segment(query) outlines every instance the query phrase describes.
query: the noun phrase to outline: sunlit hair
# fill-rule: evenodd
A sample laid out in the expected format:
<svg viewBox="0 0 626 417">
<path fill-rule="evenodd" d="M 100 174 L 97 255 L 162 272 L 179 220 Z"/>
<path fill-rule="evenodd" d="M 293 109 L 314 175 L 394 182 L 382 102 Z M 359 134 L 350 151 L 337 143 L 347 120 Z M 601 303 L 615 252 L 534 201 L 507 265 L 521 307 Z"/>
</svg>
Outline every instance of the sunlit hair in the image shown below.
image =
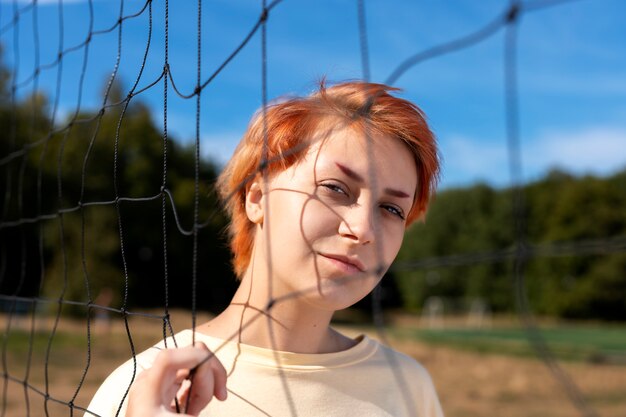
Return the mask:
<svg viewBox="0 0 626 417">
<path fill-rule="evenodd" d="M 417 106 L 406 100 L 388 94 L 399 89 L 381 84 L 361 82 L 347 82 L 327 87 L 322 80 L 318 91 L 306 97 L 291 98 L 270 105 L 256 114 L 231 158 L 218 180 L 217 187 L 231 220 L 229 231 L 234 270 L 238 277 L 242 276 L 249 264 L 254 240 L 255 224 L 248 219 L 245 208 L 247 183 L 265 168 L 268 175 L 285 170 L 303 157 L 313 141 L 321 139 L 332 131 L 348 127 L 371 137 L 393 137 L 404 142 L 410 150 L 416 162 L 418 182 L 413 205 L 406 218 L 407 226 L 424 214 L 438 179 L 439 169 L 439 158 L 435 139 L 427 124 L 423 113 Z"/>
</svg>

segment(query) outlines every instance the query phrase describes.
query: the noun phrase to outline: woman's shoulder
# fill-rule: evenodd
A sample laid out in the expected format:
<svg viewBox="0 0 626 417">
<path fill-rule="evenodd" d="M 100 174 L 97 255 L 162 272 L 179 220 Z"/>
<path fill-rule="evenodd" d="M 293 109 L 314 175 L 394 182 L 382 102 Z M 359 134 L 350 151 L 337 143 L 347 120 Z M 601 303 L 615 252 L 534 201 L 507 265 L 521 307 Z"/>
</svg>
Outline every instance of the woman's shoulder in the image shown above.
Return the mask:
<svg viewBox="0 0 626 417">
<path fill-rule="evenodd" d="M 117 410 L 123 404 L 132 383 L 139 374 L 152 366 L 160 351 L 164 349 L 179 346 L 186 346 L 190 344 L 191 338 L 188 331 L 183 331 L 161 341 L 141 352 L 134 355 L 111 372 L 98 389 L 87 408 L 88 412 L 84 415 L 90 415 L 113 416 L 117 414 Z"/>
<path fill-rule="evenodd" d="M 432 395 L 435 391 L 434 385 L 431 377 L 425 366 L 415 358 L 397 350 L 379 341 L 373 340 L 377 347 L 376 359 L 382 363 L 384 367 L 392 371 L 394 378 L 401 376 L 408 385 L 418 390 L 427 395 Z"/>
<path fill-rule="evenodd" d="M 404 353 L 400 352 L 385 344 L 374 340 L 373 342 L 377 345 L 376 359 L 384 364 L 383 366 L 388 369 L 393 376 L 393 381 L 395 385 L 400 384 L 400 387 L 408 393 L 411 400 L 417 402 L 413 405 L 421 411 L 418 415 L 438 417 L 442 417 L 443 414 L 434 383 L 427 369 L 416 359 Z"/>
<path fill-rule="evenodd" d="M 369 342 L 376 346 L 376 356 L 377 360 L 385 361 L 391 366 L 397 366 L 403 369 L 409 370 L 414 373 L 424 376 L 428 376 L 428 373 L 424 366 L 415 358 L 397 350 L 371 337 Z"/>
<path fill-rule="evenodd" d="M 130 371 L 133 373 L 142 371 L 151 367 L 160 351 L 167 348 L 173 348 L 179 346 L 187 346 L 191 343 L 187 329 L 174 335 L 160 341 L 141 352 L 135 354 L 129 359 L 117 368 L 111 375 L 118 374 L 126 374 Z"/>
</svg>

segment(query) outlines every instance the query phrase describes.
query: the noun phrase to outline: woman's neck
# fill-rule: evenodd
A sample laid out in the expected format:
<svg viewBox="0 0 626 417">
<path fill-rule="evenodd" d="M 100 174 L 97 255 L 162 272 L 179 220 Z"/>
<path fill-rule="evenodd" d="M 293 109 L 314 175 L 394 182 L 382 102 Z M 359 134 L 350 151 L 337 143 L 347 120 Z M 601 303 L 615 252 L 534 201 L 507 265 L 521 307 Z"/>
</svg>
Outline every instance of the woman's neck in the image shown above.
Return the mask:
<svg viewBox="0 0 626 417">
<path fill-rule="evenodd" d="M 271 303 L 271 296 L 265 288 L 261 292 L 257 285 L 254 289 L 250 278 L 244 277 L 239 288 L 229 306 L 219 315 L 209 322 L 197 329 L 209 335 L 242 343 L 275 350 L 299 353 L 325 353 L 341 351 L 350 348 L 355 342 L 351 339 L 340 334 L 330 327 L 330 321 L 334 312 L 317 309 L 296 297 L 290 298 L 274 298 L 275 302 Z"/>
</svg>

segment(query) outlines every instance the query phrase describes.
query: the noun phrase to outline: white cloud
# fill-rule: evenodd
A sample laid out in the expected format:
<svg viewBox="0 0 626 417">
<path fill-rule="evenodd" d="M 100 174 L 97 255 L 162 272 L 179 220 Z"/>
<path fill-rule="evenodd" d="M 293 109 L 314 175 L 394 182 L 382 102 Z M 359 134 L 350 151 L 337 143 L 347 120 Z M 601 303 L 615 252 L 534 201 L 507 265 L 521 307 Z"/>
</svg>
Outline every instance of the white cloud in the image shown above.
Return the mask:
<svg viewBox="0 0 626 417">
<path fill-rule="evenodd" d="M 595 126 L 577 130 L 565 131 L 553 130 L 547 131 L 540 135 L 524 149 L 523 156 L 525 165 L 529 167 L 531 171 L 545 171 L 554 166 L 578 173 L 607 174 L 626 167 L 626 128 L 613 126 Z"/>
<path fill-rule="evenodd" d="M 566 130 L 553 129 L 545 131 L 533 138 L 522 137 L 522 172 L 526 181 L 540 178 L 553 168 L 558 168 L 576 174 L 586 174 L 607 175 L 626 167 L 626 128 L 619 126 L 590 126 L 585 128 Z M 482 140 L 461 135 L 440 138 L 443 161 L 443 172 L 442 183 L 443 187 L 468 185 L 480 181 L 485 181 L 496 186 L 507 186 L 511 181 L 508 163 L 508 155 L 505 138 L 497 142 Z"/>
<path fill-rule="evenodd" d="M 440 139 L 441 152 L 443 157 L 442 186 L 449 186 L 463 185 L 483 181 L 503 186 L 508 181 L 507 152 L 504 143 L 489 143 L 461 135 L 454 135 L 449 137 Z"/>
</svg>

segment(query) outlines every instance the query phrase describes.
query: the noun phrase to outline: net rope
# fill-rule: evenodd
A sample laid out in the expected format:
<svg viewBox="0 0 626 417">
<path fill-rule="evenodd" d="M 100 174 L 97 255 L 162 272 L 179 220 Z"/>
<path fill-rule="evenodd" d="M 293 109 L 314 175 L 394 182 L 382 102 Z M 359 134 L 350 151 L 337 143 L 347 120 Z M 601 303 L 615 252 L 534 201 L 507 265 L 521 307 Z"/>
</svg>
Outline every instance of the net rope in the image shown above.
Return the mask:
<svg viewBox="0 0 626 417">
<path fill-rule="evenodd" d="M 7 249 L 1 248 L 0 282 L 18 279 L 13 294 L 0 294 L 0 299 L 8 309 L 2 344 L 2 417 L 6 414 L 8 384 L 13 383 L 23 386 L 25 415 L 31 416 L 32 394 L 43 399 L 46 417 L 50 415 L 49 402 L 66 406 L 69 414 L 88 412 L 86 405 L 75 403 L 92 365 L 92 312 L 109 312 L 122 317 L 132 360 L 137 354 L 129 321 L 133 317 L 142 317 L 162 322 L 162 338 L 175 335 L 169 312 L 170 272 L 168 268 L 168 227 L 171 221 L 179 234 L 192 237 L 191 316 L 194 342 L 196 329 L 199 233 L 211 223 L 215 211 L 202 220 L 200 206 L 201 162 L 201 98 L 204 91 L 260 31 L 261 55 L 260 59 L 262 115 L 264 123 L 264 158 L 257 172 L 265 175 L 268 164 L 265 113 L 268 104 L 267 67 L 267 26 L 271 21 L 272 11 L 283 1 L 261 2 L 259 17 L 239 44 L 204 80 L 202 68 L 202 1 L 197 2 L 197 55 L 195 88 L 186 92 L 178 86 L 170 64 L 169 1 L 164 0 L 164 31 L 163 70 L 147 81 L 144 71 L 148 57 L 153 53 L 153 0 L 130 6 L 120 0 L 119 14 L 115 23 L 104 29 L 95 29 L 93 0 L 88 0 L 88 31 L 83 42 L 68 46 L 64 44 L 64 2 L 58 1 L 59 36 L 56 57 L 48 63 L 40 62 L 39 4 L 36 0 L 26 4 L 13 0 L 10 20 L 0 28 L 0 43 L 11 34 L 14 66 L 11 70 L 9 102 L 14 114 L 10 129 L 5 129 L 11 145 L 9 153 L 0 156 L 0 165 L 6 186 L 0 228 L 0 232 L 21 231 L 19 277 L 7 275 Z M 394 68 L 383 82 L 392 86 L 407 72 L 426 61 L 474 46 L 505 31 L 504 54 L 506 133 L 514 211 L 515 247 L 486 252 L 453 254 L 435 258 L 396 262 L 391 270 L 400 271 L 440 268 L 513 261 L 513 277 L 517 307 L 529 340 L 538 356 L 565 390 L 572 404 L 582 416 L 597 416 L 570 376 L 558 364 L 542 336 L 529 306 L 525 280 L 526 265 L 531 258 L 623 253 L 626 249 L 626 238 L 622 237 L 534 244 L 528 243 L 524 213 L 523 179 L 519 125 L 517 66 L 516 58 L 521 17 L 552 7 L 563 6 L 579 0 L 513 1 L 490 22 L 466 35 L 412 54 Z M 121 131 L 126 113 L 134 99 L 160 86 L 163 92 L 162 121 L 162 175 L 160 188 L 149 195 L 126 195 L 119 189 Z M 145 203 L 160 202 L 163 267 L 163 314 L 131 310 L 127 304 L 130 285 L 125 249 L 126 237 L 122 205 Z M 120 308 L 97 304 L 93 298 L 86 252 L 86 210 L 92 207 L 111 207 L 115 209 L 124 284 L 123 302 Z M 185 228 L 168 181 L 169 142 L 168 95 L 172 91 L 181 99 L 195 101 L 194 196 L 191 226 Z M 50 394 L 49 361 L 64 306 L 74 306 L 86 309 L 86 351 L 85 366 L 71 398 L 57 398 Z M 85 193 L 88 169 L 95 143 L 99 139 L 101 122 L 105 114 L 114 109 L 121 109 L 114 137 L 113 170 L 114 199 L 89 201 Z M 38 138 L 35 129 L 35 109 L 32 114 L 30 141 L 17 148 L 16 118 L 18 98 L 21 91 L 40 92 L 41 74 L 46 71 L 56 71 L 56 85 L 46 134 Z M 94 40 L 106 35 L 117 36 L 117 49 L 113 69 L 109 76 L 101 105 L 91 117 L 81 114 L 85 78 Z M 124 26 L 139 18 L 147 19 L 147 39 L 137 76 L 125 97 L 116 99 L 110 96 L 124 55 Z M 71 206 L 64 206 L 64 146 L 73 130 L 96 123 L 82 161 L 79 200 Z M 63 264 L 62 285 L 56 298 L 42 296 L 42 290 L 45 280 L 44 241 L 44 224 L 57 221 Z M 27 305 L 30 312 L 25 372 L 22 376 L 9 373 L 7 344 L 17 316 L 18 305 Z M 38 306 L 43 305 L 55 307 L 52 326 L 46 345 L 43 389 L 32 382 L 31 368 Z M 75 109 L 65 123 L 59 123 L 61 88 L 66 56 L 83 51 Z M 68 277 L 65 216 L 75 213 L 81 215 L 80 244 L 83 277 Z M 18 81 L 20 57 L 20 34 L 22 19 L 31 14 L 34 64 L 31 72 Z M 36 215 L 22 215 L 27 158 L 38 158 L 36 193 Z M 371 78 L 365 1 L 356 0 L 363 81 Z M 57 157 L 56 190 L 58 209 L 44 212 L 43 167 L 46 160 Z M 41 271 L 39 291 L 34 297 L 21 295 L 28 262 L 38 263 Z M 304 294 L 300 292 L 275 298 L 250 321 L 243 323 L 232 339 L 237 340 L 243 330 L 255 320 L 266 318 L 272 329 L 271 310 L 276 304 Z M 382 340 L 386 338 L 380 291 L 378 287 L 374 292 L 373 321 Z M 38 235 L 38 259 L 27 259 L 25 227 L 36 227 Z M 87 301 L 68 299 L 66 293 L 69 279 L 83 279 Z M 62 137 L 57 156 L 48 154 L 53 137 Z M 287 383 L 283 382 L 293 416 L 298 415 Z M 401 380 L 399 384 L 409 408 L 412 400 Z M 11 201 L 16 201 L 17 217 L 9 216 Z M 391 370 L 397 370 L 397 365 L 390 363 Z M 2 5 L 0 13 L 6 13 L 6 6 Z M 7 19 L 0 14 L 0 22 Z"/>
</svg>

